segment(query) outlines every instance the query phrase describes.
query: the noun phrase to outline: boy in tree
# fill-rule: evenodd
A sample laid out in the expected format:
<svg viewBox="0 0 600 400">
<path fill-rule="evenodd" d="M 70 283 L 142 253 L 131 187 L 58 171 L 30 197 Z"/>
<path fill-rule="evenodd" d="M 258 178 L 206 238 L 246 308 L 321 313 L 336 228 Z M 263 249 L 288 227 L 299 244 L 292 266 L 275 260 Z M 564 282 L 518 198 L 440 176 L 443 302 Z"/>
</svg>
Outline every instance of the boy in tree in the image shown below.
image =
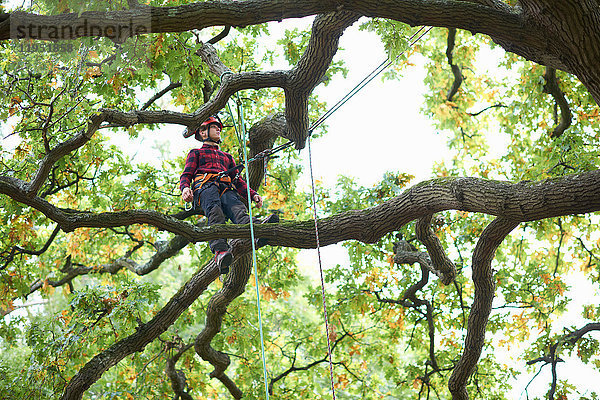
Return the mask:
<svg viewBox="0 0 600 400">
<path fill-rule="evenodd" d="M 201 148 L 191 150 L 187 157 L 184 170 L 180 178 L 180 187 L 182 199 L 186 202 L 191 202 L 195 205 L 199 204 L 208 220 L 208 225 L 224 224 L 228 218 L 235 224 L 246 224 L 250 222 L 247 210 L 240 197 L 247 198 L 247 184 L 238 174 L 238 169 L 222 174 L 236 166 L 232 155 L 219 149 L 219 145 L 221 141 L 221 133 L 223 126 L 218 116 L 210 116 L 194 134 L 195 138 L 203 143 Z M 225 239 L 217 239 L 209 241 L 209 247 L 215 255 L 215 260 L 222 275 L 228 273 L 229 267 L 233 260 L 233 256 Z M 250 187 L 251 200 L 255 202 L 258 207 L 262 207 L 263 201 L 261 196 Z M 262 222 L 277 222 L 278 216 L 274 214 Z M 266 244 L 266 240 L 257 239 L 257 248 Z"/>
</svg>

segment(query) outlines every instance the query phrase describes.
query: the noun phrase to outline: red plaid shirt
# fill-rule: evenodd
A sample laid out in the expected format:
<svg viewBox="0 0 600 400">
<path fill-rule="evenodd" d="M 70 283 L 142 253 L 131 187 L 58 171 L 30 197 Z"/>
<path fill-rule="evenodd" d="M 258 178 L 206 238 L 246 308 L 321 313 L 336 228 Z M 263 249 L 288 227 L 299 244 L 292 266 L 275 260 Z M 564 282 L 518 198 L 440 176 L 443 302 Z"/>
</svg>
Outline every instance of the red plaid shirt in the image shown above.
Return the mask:
<svg viewBox="0 0 600 400">
<path fill-rule="evenodd" d="M 190 186 L 193 179 L 196 175 L 207 173 L 219 173 L 235 167 L 236 165 L 232 155 L 218 149 L 218 146 L 212 145 L 205 143 L 200 149 L 192 149 L 187 156 L 184 170 L 180 178 L 180 190 Z M 237 175 L 239 170 L 229 173 L 233 184 L 237 191 L 242 197 L 247 198 L 247 183 Z M 258 193 L 250 188 L 251 197 Z"/>
</svg>

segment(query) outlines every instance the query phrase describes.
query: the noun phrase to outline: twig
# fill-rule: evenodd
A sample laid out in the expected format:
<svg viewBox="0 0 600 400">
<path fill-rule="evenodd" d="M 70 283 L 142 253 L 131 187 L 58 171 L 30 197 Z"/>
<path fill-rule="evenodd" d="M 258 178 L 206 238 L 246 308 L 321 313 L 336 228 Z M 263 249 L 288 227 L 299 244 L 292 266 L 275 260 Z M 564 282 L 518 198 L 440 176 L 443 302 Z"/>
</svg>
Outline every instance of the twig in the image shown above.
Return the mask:
<svg viewBox="0 0 600 400">
<path fill-rule="evenodd" d="M 176 88 L 182 87 L 182 83 L 178 82 L 174 82 L 176 83 L 171 83 L 165 88 L 157 93 L 153 96 L 142 106 L 141 110 L 145 110 L 151 106 L 155 101 L 159 99 L 167 93 L 172 90 Z"/>
</svg>

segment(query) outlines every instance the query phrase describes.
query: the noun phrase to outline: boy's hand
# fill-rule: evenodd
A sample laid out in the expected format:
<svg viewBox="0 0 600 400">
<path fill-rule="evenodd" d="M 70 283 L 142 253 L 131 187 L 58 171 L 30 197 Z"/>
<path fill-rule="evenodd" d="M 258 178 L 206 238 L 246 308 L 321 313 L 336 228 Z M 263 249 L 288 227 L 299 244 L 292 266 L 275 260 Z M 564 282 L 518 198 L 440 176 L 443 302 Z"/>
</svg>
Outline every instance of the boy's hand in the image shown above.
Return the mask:
<svg viewBox="0 0 600 400">
<path fill-rule="evenodd" d="M 263 204 L 263 200 L 261 196 L 257 194 L 255 194 L 252 199 L 257 205 L 257 207 L 261 208 Z"/>
<path fill-rule="evenodd" d="M 190 202 L 193 201 L 193 194 L 192 190 L 188 187 L 184 188 L 181 194 L 182 199 L 186 202 Z"/>
</svg>

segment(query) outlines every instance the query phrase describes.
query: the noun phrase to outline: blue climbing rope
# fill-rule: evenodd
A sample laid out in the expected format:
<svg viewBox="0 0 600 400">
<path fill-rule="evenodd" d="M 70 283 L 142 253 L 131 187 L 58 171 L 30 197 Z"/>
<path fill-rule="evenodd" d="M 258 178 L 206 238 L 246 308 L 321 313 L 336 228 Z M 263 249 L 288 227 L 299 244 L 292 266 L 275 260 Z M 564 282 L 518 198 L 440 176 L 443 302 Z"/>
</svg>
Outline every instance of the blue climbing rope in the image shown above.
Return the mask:
<svg viewBox="0 0 600 400">
<path fill-rule="evenodd" d="M 253 217 L 251 203 L 250 185 L 248 169 L 248 161 L 246 145 L 245 144 L 247 140 L 247 132 L 246 132 L 242 106 L 238 95 L 239 109 L 238 107 L 241 136 L 239 132 L 228 101 L 227 107 L 233 122 L 234 128 L 239 139 L 243 139 L 240 144 L 243 149 L 246 181 L 247 185 L 248 211 L 250 222 L 250 231 L 252 250 L 252 255 L 254 274 L 255 278 L 256 296 L 261 347 L 261 352 L 263 368 L 263 373 L 266 399 L 269 400 L 268 379 L 264 343 L 261 309 L 260 299 L 259 284 L 257 265 L 256 248 L 253 223 Z"/>
</svg>

